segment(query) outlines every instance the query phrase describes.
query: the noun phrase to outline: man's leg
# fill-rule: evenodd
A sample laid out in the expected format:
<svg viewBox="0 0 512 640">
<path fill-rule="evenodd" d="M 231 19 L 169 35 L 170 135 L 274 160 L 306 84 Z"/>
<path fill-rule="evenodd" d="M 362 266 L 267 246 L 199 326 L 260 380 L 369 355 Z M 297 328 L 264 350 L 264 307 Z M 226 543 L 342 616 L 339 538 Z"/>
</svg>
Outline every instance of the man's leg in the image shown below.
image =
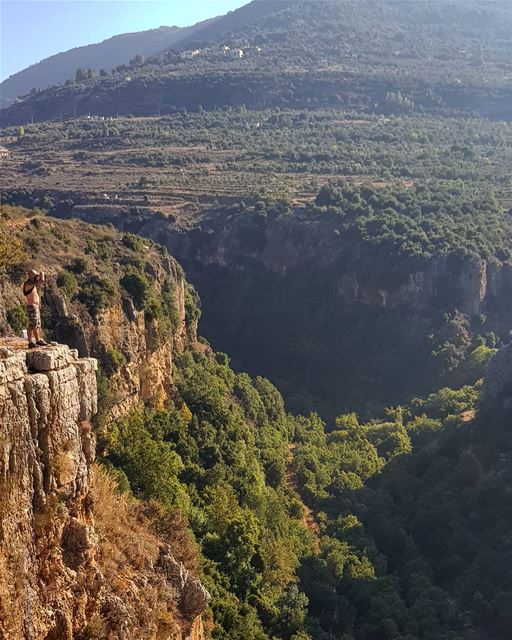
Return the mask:
<svg viewBox="0 0 512 640">
<path fill-rule="evenodd" d="M 37 346 L 46 346 L 48 343 L 41 338 L 41 325 L 40 312 L 38 307 L 37 311 L 36 324 L 34 331 Z"/>
<path fill-rule="evenodd" d="M 35 307 L 32 305 L 27 305 L 28 325 L 27 335 L 28 337 L 29 347 L 35 346 L 36 339 L 35 336 L 35 330 L 38 324 L 37 322 L 36 311 Z"/>
<path fill-rule="evenodd" d="M 35 332 L 29 325 L 27 332 L 29 347 L 32 345 L 34 345 L 36 341 L 35 334 L 34 336 Z"/>
</svg>

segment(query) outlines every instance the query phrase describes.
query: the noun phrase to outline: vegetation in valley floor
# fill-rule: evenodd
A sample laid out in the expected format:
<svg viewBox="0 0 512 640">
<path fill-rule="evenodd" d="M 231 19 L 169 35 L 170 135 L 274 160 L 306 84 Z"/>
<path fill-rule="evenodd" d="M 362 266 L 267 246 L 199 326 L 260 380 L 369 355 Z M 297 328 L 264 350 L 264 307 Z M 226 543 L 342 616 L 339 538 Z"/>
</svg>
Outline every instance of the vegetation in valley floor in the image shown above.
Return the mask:
<svg viewBox="0 0 512 640">
<path fill-rule="evenodd" d="M 222 353 L 212 359 L 187 353 L 178 364 L 177 397 L 166 411 L 137 413 L 118 424 L 107 437 L 108 462 L 118 468 L 120 483 L 146 499 L 156 498 L 167 509 L 178 507 L 186 514 L 202 552 L 205 581 L 214 594 L 213 608 L 215 623 L 213 638 L 238 638 L 243 624 L 245 638 L 342 639 L 411 638 L 442 639 L 472 638 L 479 628 L 506 638 L 509 627 L 506 603 L 509 584 L 505 572 L 498 579 L 501 551 L 508 554 L 507 529 L 508 508 L 493 516 L 481 504 L 490 491 L 498 493 L 491 505 L 502 504 L 508 473 L 503 461 L 510 448 L 510 438 L 502 430 L 506 416 L 484 414 L 472 420 L 479 394 L 478 385 L 455 390 L 446 388 L 406 406 L 389 409 L 384 418 L 361 422 L 356 414 L 340 415 L 333 426 L 324 424 L 316 415 L 294 417 L 285 413 L 279 392 L 266 381 L 234 373 Z"/>
</svg>

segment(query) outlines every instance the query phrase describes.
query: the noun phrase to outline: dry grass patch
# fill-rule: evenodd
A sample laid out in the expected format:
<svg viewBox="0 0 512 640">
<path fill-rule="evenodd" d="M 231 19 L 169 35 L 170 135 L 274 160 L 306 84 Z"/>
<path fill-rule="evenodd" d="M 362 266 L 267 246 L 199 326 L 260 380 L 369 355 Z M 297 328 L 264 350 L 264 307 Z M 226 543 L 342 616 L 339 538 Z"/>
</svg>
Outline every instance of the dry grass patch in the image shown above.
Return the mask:
<svg viewBox="0 0 512 640">
<path fill-rule="evenodd" d="M 162 637 L 162 633 L 178 632 L 183 623 L 177 609 L 178 596 L 175 590 L 155 567 L 159 552 L 160 539 L 150 531 L 148 522 L 143 517 L 139 503 L 129 496 L 120 494 L 114 477 L 98 465 L 94 465 L 92 494 L 94 499 L 93 512 L 96 532 L 99 538 L 97 563 L 105 579 L 105 590 L 101 609 L 91 622 L 88 637 L 94 638 L 98 629 L 108 628 L 110 634 L 128 632 L 141 640 Z"/>
<path fill-rule="evenodd" d="M 101 552 L 109 551 L 107 557 L 108 561 L 114 565 L 116 569 L 131 568 L 137 570 L 143 569 L 156 561 L 160 542 L 139 520 L 139 506 L 129 495 L 119 493 L 115 478 L 108 472 L 98 465 L 93 466 L 93 484 L 92 491 L 94 499 L 93 511 L 96 531 L 100 538 Z"/>
</svg>

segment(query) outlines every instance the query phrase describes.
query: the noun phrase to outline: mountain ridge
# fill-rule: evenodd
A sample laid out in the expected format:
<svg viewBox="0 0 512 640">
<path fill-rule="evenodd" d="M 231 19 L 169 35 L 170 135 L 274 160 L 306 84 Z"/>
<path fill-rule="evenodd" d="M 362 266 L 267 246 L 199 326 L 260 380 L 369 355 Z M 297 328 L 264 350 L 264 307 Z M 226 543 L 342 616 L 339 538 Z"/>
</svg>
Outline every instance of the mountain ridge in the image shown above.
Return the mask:
<svg viewBox="0 0 512 640">
<path fill-rule="evenodd" d="M 172 45 L 176 39 L 199 28 L 210 20 L 206 20 L 190 27 L 162 26 L 149 30 L 114 35 L 100 42 L 76 47 L 50 56 L 6 78 L 0 85 L 0 107 L 5 107 L 14 102 L 18 96 L 28 94 L 33 88 L 43 90 L 49 85 L 60 84 L 73 77 L 79 67 L 92 68 L 99 72 L 101 68 L 109 70 L 117 65 L 128 64 L 130 58 L 138 54 L 145 57 L 154 55 Z"/>
<path fill-rule="evenodd" d="M 145 58 L 160 54 L 171 49 L 183 49 L 197 41 L 204 42 L 219 36 L 231 28 L 237 28 L 246 21 L 263 17 L 269 13 L 291 6 L 290 0 L 253 0 L 252 2 L 224 15 L 206 19 L 187 27 L 169 26 L 162 26 L 148 30 L 114 35 L 100 42 L 76 47 L 50 56 L 6 78 L 0 85 L 0 108 L 4 108 L 15 102 L 18 96 L 25 95 L 34 89 L 39 90 L 45 89 L 50 85 L 61 84 L 68 80 L 73 80 L 77 68 L 91 68 L 98 72 L 103 68 L 108 71 L 118 65 L 127 65 L 130 59 L 138 54 Z"/>
</svg>

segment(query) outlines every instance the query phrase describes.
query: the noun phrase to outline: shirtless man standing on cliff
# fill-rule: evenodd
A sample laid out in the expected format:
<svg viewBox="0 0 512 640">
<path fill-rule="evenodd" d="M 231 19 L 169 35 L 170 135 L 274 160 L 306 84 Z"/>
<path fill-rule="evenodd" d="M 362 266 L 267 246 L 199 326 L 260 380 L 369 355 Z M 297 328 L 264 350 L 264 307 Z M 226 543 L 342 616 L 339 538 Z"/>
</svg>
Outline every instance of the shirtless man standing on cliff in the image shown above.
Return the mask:
<svg viewBox="0 0 512 640">
<path fill-rule="evenodd" d="M 35 270 L 29 270 L 28 277 L 23 286 L 23 292 L 26 298 L 27 310 L 29 322 L 28 327 L 28 348 L 31 349 L 37 346 L 46 346 L 48 343 L 41 339 L 40 330 L 41 330 L 40 299 L 37 287 L 40 283 L 44 282 L 45 276 L 43 272 L 39 272 Z"/>
</svg>

